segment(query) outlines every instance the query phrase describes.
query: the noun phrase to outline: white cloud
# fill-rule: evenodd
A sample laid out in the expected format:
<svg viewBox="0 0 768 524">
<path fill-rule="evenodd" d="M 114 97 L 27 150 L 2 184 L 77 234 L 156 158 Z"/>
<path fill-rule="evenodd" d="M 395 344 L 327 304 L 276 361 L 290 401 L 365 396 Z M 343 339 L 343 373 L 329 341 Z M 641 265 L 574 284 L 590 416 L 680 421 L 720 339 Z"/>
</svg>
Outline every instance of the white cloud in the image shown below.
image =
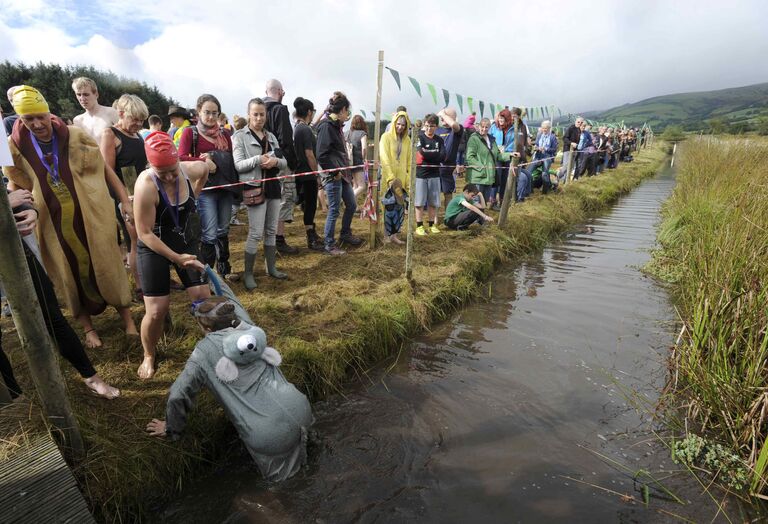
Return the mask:
<svg viewBox="0 0 768 524">
<path fill-rule="evenodd" d="M 417 115 L 434 109 L 425 82 L 489 103 L 535 105 L 555 104 L 568 111 L 596 109 L 676 91 L 725 87 L 767 80 L 760 66 L 768 49 L 768 37 L 759 25 L 767 10 L 759 0 L 730 3 L 727 10 L 688 0 L 673 3 L 597 0 L 590 2 L 486 2 L 361 0 L 355 2 L 302 0 L 285 4 L 223 0 L 211 3 L 212 8 L 197 13 L 183 0 L 117 2 L 112 0 L 99 3 L 101 12 L 68 10 L 65 0 L 1 0 L 0 42 L 5 59 L 90 64 L 157 85 L 162 91 L 190 106 L 203 91 L 219 96 L 227 113 L 242 113 L 249 98 L 263 95 L 263 83 L 273 76 L 283 81 L 288 106 L 296 95 L 306 96 L 322 107 L 335 89 L 346 91 L 356 109 L 373 110 L 375 102 L 376 50 L 386 49 L 386 63 L 401 71 L 403 91 L 399 93 L 385 70 L 384 111 L 389 111 L 402 102 Z M 156 36 L 131 48 L 118 47 L 119 34 L 108 34 L 133 21 L 150 21 Z M 407 74 L 421 80 L 425 98 L 420 100 L 410 87 Z M 83 35 L 76 16 L 89 20 Z"/>
</svg>

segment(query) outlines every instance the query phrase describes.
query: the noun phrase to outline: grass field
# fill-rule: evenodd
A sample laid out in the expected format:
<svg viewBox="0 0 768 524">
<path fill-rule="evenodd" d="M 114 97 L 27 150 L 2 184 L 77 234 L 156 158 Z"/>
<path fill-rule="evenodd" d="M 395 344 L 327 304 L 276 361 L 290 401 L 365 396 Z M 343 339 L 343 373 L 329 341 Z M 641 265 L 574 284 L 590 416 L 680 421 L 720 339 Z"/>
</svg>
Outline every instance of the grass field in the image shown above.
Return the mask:
<svg viewBox="0 0 768 524">
<path fill-rule="evenodd" d="M 232 287 L 254 319 L 267 332 L 269 343 L 283 354 L 283 372 L 314 400 L 340 390 L 344 382 L 395 352 L 408 338 L 479 295 L 479 283 L 487 279 L 498 263 L 542 247 L 550 237 L 591 215 L 596 214 L 655 172 L 666 155 L 664 144 L 637 154 L 635 161 L 607 174 L 573 183 L 557 194 L 539 195 L 511 208 L 507 231 L 494 226 L 462 232 L 448 232 L 417 239 L 414 254 L 414 288 L 404 279 L 404 247 L 387 245 L 370 252 L 367 245 L 338 258 L 307 251 L 301 221 L 288 227 L 287 237 L 291 243 L 304 247 L 299 255 L 280 258 L 277 265 L 291 277 L 283 282 L 258 274 L 258 289 L 249 293 L 239 283 Z M 174 445 L 145 436 L 144 428 L 149 419 L 163 417 L 166 394 L 201 334 L 189 313 L 186 295 L 176 291 L 172 298 L 173 327 L 158 347 L 159 367 L 154 380 L 143 382 L 135 376 L 142 357 L 141 348 L 121 335 L 119 319 L 112 311 L 95 319 L 106 347 L 89 352 L 100 375 L 122 390 L 122 397 L 111 402 L 91 397 L 70 367 L 63 365 L 72 401 L 89 450 L 87 459 L 75 471 L 98 519 L 110 522 L 139 520 L 155 502 L 177 492 L 194 473 L 207 470 L 239 444 L 233 430 L 209 394 L 200 395 L 185 437 Z M 30 408 L 14 405 L 0 425 L 5 441 L 0 442 L 0 454 L 23 442 L 23 432 L 30 431 Z M 13 334 L 3 336 L 25 391 L 34 391 Z M 232 229 L 233 263 L 235 271 L 242 270 L 244 226 Z M 355 218 L 353 226 L 357 235 L 367 232 L 367 223 Z M 143 307 L 137 304 L 132 310 L 137 321 L 141 318 Z M 11 331 L 12 325 L 4 319 L 3 328 Z M 39 428 L 39 416 L 33 415 L 33 421 Z"/>
</svg>

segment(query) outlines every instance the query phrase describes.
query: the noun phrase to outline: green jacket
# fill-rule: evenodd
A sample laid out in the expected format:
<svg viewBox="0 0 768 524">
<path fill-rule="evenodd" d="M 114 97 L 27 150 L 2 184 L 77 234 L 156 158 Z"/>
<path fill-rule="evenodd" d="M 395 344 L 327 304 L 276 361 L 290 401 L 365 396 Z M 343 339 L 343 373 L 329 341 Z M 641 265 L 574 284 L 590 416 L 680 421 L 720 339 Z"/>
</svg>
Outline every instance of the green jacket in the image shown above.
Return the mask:
<svg viewBox="0 0 768 524">
<path fill-rule="evenodd" d="M 466 172 L 466 179 L 467 183 L 490 185 L 494 184 L 496 177 L 496 166 L 499 161 L 507 162 L 511 161 L 511 153 L 500 153 L 495 143 L 491 140 L 491 148 L 489 149 L 484 140 L 478 133 L 474 133 L 469 137 L 467 145 L 465 158 Z"/>
</svg>

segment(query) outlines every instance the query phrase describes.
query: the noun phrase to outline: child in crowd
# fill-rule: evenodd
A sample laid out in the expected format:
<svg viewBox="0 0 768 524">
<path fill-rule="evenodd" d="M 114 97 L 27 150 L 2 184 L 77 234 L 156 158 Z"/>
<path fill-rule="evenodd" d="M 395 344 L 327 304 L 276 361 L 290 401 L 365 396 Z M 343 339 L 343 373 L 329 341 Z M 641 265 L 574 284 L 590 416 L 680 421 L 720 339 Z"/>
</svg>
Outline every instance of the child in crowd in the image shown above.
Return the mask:
<svg viewBox="0 0 768 524">
<path fill-rule="evenodd" d="M 484 199 L 478 188 L 475 184 L 467 184 L 464 188 L 462 194 L 455 197 L 450 201 L 446 209 L 444 223 L 449 229 L 456 230 L 465 230 L 472 224 L 476 222 L 482 225 L 486 223 L 493 223 L 493 218 L 484 213 L 485 205 Z M 479 202 L 474 201 L 479 197 Z"/>
</svg>

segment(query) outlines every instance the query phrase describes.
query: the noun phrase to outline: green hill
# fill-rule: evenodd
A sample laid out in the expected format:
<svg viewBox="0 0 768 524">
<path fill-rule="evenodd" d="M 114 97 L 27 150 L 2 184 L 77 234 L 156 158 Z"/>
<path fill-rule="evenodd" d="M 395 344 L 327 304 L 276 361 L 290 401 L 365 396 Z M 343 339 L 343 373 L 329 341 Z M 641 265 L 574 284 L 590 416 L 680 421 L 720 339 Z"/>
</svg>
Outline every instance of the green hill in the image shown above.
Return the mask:
<svg viewBox="0 0 768 524">
<path fill-rule="evenodd" d="M 641 125 L 646 121 L 655 129 L 662 129 L 669 125 L 679 125 L 690 131 L 710 129 L 714 121 L 732 130 L 741 129 L 745 131 L 755 128 L 760 118 L 768 118 L 768 82 L 748 86 L 711 91 L 684 93 L 660 96 L 630 104 L 626 104 L 606 111 L 590 113 L 598 120 L 609 121 L 623 121 L 628 125 Z"/>
</svg>

